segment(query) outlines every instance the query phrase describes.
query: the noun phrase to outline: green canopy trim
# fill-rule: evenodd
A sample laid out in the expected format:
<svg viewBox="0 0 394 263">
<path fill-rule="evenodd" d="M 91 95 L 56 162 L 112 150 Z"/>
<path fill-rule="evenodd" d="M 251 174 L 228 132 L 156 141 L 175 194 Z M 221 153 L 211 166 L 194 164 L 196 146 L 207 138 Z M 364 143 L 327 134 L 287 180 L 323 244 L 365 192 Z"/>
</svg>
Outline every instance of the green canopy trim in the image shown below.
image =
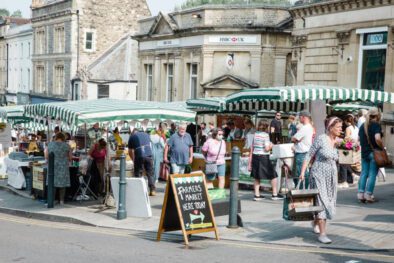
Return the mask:
<svg viewBox="0 0 394 263">
<path fill-rule="evenodd" d="M 142 101 L 136 101 L 109 99 L 99 99 L 97 100 L 73 101 L 38 104 L 25 106 L 25 114 L 37 120 L 50 117 L 51 119 L 64 122 L 70 126 L 77 127 L 84 124 L 92 124 L 97 122 L 102 123 L 107 123 L 117 121 L 149 121 L 164 120 L 184 122 L 195 122 L 195 112 L 186 109 L 186 105 L 181 103 L 146 102 Z"/>
</svg>

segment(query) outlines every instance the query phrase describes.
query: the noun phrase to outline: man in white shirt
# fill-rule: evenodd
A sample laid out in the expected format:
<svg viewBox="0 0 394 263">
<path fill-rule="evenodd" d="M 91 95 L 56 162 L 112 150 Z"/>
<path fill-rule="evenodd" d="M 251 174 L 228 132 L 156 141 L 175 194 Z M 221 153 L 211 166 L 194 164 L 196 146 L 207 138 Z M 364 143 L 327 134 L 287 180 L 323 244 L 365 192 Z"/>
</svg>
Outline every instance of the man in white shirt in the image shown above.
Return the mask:
<svg viewBox="0 0 394 263">
<path fill-rule="evenodd" d="M 314 133 L 314 129 L 311 123 L 311 114 L 307 111 L 303 110 L 299 114 L 300 121 L 303 125 L 292 138 L 292 140 L 295 144 L 295 158 L 296 172 L 294 182 L 296 186 L 298 183 L 298 178 L 301 172 L 301 169 L 307 153 L 308 153 L 311 147 Z M 305 185 L 308 189 L 309 181 L 309 170 L 307 170 L 305 174 Z"/>
<path fill-rule="evenodd" d="M 366 120 L 366 116 L 368 112 L 366 109 L 360 109 L 358 113 L 357 129 L 358 128 L 359 130 L 361 126 Z"/>
</svg>

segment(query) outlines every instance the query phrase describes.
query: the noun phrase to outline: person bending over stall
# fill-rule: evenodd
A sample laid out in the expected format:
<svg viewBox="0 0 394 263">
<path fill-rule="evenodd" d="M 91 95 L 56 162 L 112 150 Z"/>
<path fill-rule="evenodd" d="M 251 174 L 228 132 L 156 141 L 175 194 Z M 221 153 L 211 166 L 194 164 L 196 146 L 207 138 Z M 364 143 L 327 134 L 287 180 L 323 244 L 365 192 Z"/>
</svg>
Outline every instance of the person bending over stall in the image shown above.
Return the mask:
<svg viewBox="0 0 394 263">
<path fill-rule="evenodd" d="M 65 141 L 65 135 L 62 133 L 57 133 L 54 138 L 54 141 L 50 142 L 45 153 L 45 156 L 48 161 L 49 157 L 49 154 L 53 152 L 54 154 L 54 187 L 58 189 L 59 195 L 59 204 L 62 205 L 64 204 L 64 200 L 66 189 L 66 187 L 70 187 L 70 183 L 69 164 L 72 158 L 72 154 L 69 145 Z"/>
</svg>

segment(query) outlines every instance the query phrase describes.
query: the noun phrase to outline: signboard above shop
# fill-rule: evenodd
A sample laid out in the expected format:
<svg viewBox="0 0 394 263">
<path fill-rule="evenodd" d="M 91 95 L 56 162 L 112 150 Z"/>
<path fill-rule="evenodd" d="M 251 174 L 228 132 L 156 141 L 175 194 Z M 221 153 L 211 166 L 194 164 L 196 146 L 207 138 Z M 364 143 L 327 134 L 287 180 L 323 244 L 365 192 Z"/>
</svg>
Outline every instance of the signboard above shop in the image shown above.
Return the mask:
<svg viewBox="0 0 394 263">
<path fill-rule="evenodd" d="M 218 35 L 216 36 L 209 36 L 209 43 L 226 44 L 233 45 L 252 44 L 257 44 L 257 36 L 239 35 Z"/>
</svg>

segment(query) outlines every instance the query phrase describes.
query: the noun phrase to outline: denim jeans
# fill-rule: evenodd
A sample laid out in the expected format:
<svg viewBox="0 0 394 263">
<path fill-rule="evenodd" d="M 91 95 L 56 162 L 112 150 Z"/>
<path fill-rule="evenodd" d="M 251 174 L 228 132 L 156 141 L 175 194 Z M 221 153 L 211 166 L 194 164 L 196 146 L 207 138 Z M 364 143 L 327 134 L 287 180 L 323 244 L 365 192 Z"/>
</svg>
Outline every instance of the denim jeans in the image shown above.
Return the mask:
<svg viewBox="0 0 394 263">
<path fill-rule="evenodd" d="M 172 174 L 184 174 L 185 172 L 186 165 L 179 165 L 175 163 L 171 163 Z"/>
<path fill-rule="evenodd" d="M 367 192 L 365 193 L 371 195 L 373 194 L 376 181 L 376 177 L 378 173 L 378 168 L 374 159 L 374 156 L 372 151 L 366 158 L 362 158 L 362 168 L 361 175 L 359 181 L 358 192 L 361 193 Z"/>
<path fill-rule="evenodd" d="M 298 177 L 300 176 L 303 163 L 307 154 L 308 153 L 295 153 L 295 170 L 294 183 L 297 188 L 297 186 L 299 181 Z M 308 167 L 305 173 L 305 188 L 308 189 L 309 185 L 309 170 Z M 300 186 L 300 189 L 302 189 L 302 183 Z"/>
<path fill-rule="evenodd" d="M 135 177 L 141 177 L 142 175 L 143 169 L 145 169 L 146 175 L 148 179 L 148 185 L 150 190 L 155 190 L 155 181 L 153 173 L 153 162 L 152 157 L 148 156 L 150 157 L 137 157 L 135 158 L 134 167 L 134 173 Z"/>
</svg>

